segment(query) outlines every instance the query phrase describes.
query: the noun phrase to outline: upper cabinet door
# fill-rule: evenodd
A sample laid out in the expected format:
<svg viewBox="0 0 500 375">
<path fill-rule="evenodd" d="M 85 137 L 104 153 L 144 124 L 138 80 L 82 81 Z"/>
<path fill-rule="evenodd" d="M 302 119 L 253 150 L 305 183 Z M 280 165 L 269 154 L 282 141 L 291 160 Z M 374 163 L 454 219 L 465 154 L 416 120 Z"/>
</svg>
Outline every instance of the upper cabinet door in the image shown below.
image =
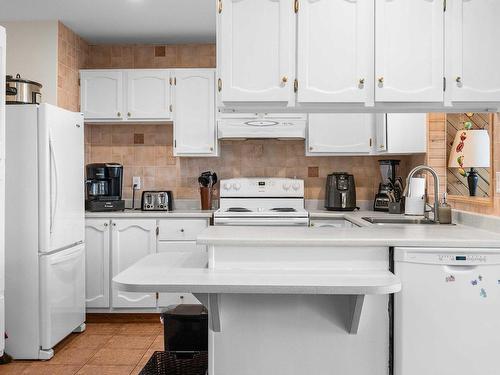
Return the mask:
<svg viewBox="0 0 500 375">
<path fill-rule="evenodd" d="M 376 0 L 376 68 L 376 89 L 375 100 L 381 102 L 443 102 L 444 24 L 443 0 Z"/>
<path fill-rule="evenodd" d="M 309 114 L 306 155 L 317 155 L 340 154 L 366 154 L 372 151 L 373 136 L 375 116 L 374 114 L 337 113 L 335 114 Z"/>
<path fill-rule="evenodd" d="M 174 155 L 179 156 L 198 156 L 202 155 L 211 156 L 216 156 L 215 100 L 215 86 L 214 84 L 215 74 L 213 70 L 199 70 L 192 69 L 188 70 L 177 70 L 173 73 L 175 85 L 173 86 L 174 98 Z"/>
<path fill-rule="evenodd" d="M 447 27 L 447 63 L 448 91 L 451 101 L 483 102 L 494 101 L 500 101 L 500 48 L 498 48 L 498 42 L 500 35 L 500 0 L 454 0 L 448 2 L 446 15 Z"/>
<path fill-rule="evenodd" d="M 85 120 L 119 120 L 123 119 L 123 71 L 103 70 L 97 71 L 80 71 L 81 91 L 81 110 L 84 114 Z"/>
<path fill-rule="evenodd" d="M 374 92 L 373 77 L 374 51 L 374 0 L 302 0 L 298 13 L 298 43 L 297 58 L 298 80 L 299 86 L 297 99 L 298 103 L 335 103 L 335 102 L 372 104 Z"/>
<path fill-rule="evenodd" d="M 283 105 L 287 105 L 293 98 L 293 83 L 295 76 L 295 16 L 293 0 L 220 0 L 219 5 L 218 34 L 218 66 L 220 98 L 222 102 L 279 102 Z"/>
<path fill-rule="evenodd" d="M 171 109 L 170 70 L 129 70 L 127 73 L 127 117 L 130 119 L 163 120 L 170 120 L 172 116 Z"/>
</svg>

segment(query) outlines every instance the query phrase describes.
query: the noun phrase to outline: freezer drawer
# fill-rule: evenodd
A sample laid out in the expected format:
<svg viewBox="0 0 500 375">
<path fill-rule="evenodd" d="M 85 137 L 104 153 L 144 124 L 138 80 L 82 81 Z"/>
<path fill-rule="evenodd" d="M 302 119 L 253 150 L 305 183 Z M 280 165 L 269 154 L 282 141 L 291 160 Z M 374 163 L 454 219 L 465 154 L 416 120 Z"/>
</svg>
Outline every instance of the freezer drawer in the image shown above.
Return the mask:
<svg viewBox="0 0 500 375">
<path fill-rule="evenodd" d="M 40 344 L 42 349 L 50 349 L 85 321 L 85 258 L 84 245 L 80 244 L 74 247 L 48 255 L 40 255 L 40 309 Z"/>
<path fill-rule="evenodd" d="M 498 374 L 498 361 L 496 353 L 500 344 L 500 321 L 497 316 L 500 309 L 500 250 L 490 249 L 424 249 L 420 250 L 395 248 L 395 273 L 402 281 L 402 291 L 395 295 L 395 322 L 394 331 L 395 375 L 421 375 Z"/>
</svg>

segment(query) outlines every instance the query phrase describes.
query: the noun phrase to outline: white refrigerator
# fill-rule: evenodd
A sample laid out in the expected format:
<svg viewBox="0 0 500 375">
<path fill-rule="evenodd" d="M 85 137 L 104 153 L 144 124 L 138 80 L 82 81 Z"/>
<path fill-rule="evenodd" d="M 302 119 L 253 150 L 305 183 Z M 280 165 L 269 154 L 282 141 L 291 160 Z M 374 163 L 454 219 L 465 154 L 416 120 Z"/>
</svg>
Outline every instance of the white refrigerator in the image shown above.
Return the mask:
<svg viewBox="0 0 500 375">
<path fill-rule="evenodd" d="M 37 105 L 10 105 L 6 107 L 6 270 L 5 276 L 6 328 L 8 336 L 5 351 L 16 359 L 50 359 L 53 355 L 53 347 L 72 331 L 81 331 L 85 329 L 85 264 L 84 241 L 84 134 L 83 115 L 65 110 L 47 104 Z"/>
<path fill-rule="evenodd" d="M 5 325 L 4 282 L 4 273 L 5 241 L 4 233 L 5 223 L 5 137 L 5 90 L 1 89 L 5 87 L 5 79 L 6 69 L 5 65 L 6 55 L 6 36 L 5 29 L 0 26 L 0 357 L 4 355 L 5 341 L 4 337 Z"/>
</svg>

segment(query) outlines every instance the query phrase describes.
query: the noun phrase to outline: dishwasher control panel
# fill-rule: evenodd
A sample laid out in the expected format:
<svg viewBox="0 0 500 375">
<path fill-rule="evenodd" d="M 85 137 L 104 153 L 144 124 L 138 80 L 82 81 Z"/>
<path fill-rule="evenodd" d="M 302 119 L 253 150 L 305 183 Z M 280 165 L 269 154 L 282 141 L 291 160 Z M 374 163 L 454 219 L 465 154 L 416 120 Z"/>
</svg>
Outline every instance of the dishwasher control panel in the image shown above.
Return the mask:
<svg viewBox="0 0 500 375">
<path fill-rule="evenodd" d="M 403 262 L 429 264 L 447 265 L 456 266 L 464 265 L 471 266 L 489 264 L 500 264 L 500 249 L 479 248 L 475 249 L 467 248 L 463 249 L 457 248 L 442 249 L 444 248 L 422 248 L 418 249 L 414 248 L 399 248 L 395 247 L 394 260 L 396 261 Z"/>
</svg>

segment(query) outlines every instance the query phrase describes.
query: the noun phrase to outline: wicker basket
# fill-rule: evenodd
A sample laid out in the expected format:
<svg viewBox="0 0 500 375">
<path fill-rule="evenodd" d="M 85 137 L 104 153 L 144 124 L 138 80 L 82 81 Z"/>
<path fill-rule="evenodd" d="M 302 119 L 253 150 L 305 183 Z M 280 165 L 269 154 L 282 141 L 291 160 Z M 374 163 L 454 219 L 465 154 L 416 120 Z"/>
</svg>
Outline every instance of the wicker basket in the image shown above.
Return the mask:
<svg viewBox="0 0 500 375">
<path fill-rule="evenodd" d="M 189 353 L 181 353 L 156 351 L 152 356 L 146 365 L 141 371 L 139 375 L 206 375 L 208 367 L 208 354 L 206 351 Z"/>
</svg>

